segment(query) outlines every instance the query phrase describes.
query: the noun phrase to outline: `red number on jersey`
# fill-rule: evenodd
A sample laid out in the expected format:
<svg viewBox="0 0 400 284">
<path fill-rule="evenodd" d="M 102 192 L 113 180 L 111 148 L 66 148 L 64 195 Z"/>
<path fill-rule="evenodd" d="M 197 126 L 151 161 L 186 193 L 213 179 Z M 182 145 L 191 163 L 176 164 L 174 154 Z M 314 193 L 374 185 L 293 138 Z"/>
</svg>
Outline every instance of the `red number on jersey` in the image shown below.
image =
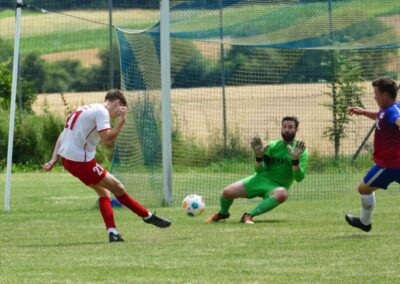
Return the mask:
<svg viewBox="0 0 400 284">
<path fill-rule="evenodd" d="M 65 128 L 70 128 L 68 129 L 73 130 L 73 128 L 80 114 L 81 114 L 83 110 L 79 110 L 77 111 L 73 111 L 75 112 L 71 113 L 67 119 L 66 123 Z M 71 124 L 68 123 L 71 121 Z"/>
</svg>

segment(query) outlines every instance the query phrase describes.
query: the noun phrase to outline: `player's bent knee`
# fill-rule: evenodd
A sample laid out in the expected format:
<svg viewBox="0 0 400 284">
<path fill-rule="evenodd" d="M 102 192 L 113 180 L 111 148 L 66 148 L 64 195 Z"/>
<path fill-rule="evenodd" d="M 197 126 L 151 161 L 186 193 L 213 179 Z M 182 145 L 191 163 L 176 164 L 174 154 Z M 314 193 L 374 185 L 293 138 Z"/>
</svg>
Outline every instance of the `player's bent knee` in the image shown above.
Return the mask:
<svg viewBox="0 0 400 284">
<path fill-rule="evenodd" d="M 231 190 L 230 191 L 227 187 L 225 190 L 224 188 L 223 194 L 222 194 L 224 198 L 231 199 L 233 198 Z"/>
<path fill-rule="evenodd" d="M 121 196 L 125 194 L 125 192 L 126 192 L 124 187 L 122 183 L 117 180 L 115 180 L 112 184 L 112 188 L 109 190 L 116 196 Z"/>
<path fill-rule="evenodd" d="M 273 191 L 274 198 L 275 197 L 279 203 L 281 203 L 285 202 L 288 198 L 288 191 L 286 189 L 282 188 L 279 188 Z"/>
<path fill-rule="evenodd" d="M 372 193 L 376 190 L 376 188 L 372 188 L 366 184 L 362 182 L 362 183 L 359 184 L 358 188 L 358 192 L 363 195 L 368 195 Z"/>
</svg>

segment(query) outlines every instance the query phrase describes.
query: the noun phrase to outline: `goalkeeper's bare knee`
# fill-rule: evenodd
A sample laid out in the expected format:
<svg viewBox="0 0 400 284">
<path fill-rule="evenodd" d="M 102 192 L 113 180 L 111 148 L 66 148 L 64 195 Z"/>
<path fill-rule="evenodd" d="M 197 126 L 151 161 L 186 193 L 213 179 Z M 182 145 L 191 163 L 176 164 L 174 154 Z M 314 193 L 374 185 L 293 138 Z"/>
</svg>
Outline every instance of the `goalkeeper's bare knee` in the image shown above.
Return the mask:
<svg viewBox="0 0 400 284">
<path fill-rule="evenodd" d="M 281 187 L 276 189 L 272 192 L 272 194 L 276 199 L 279 203 L 281 203 L 285 202 L 288 198 L 288 192 L 285 188 Z"/>
</svg>

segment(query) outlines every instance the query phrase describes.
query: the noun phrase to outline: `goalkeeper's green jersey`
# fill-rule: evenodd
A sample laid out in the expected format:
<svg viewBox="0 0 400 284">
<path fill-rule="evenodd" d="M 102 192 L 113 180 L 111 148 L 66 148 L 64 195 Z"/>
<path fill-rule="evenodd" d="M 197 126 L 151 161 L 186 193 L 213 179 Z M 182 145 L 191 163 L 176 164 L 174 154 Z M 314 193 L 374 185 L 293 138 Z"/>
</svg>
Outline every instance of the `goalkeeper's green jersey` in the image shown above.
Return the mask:
<svg viewBox="0 0 400 284">
<path fill-rule="evenodd" d="M 302 181 L 306 174 L 306 170 L 308 159 L 308 153 L 306 148 L 300 157 L 300 166 L 298 170 L 293 170 L 292 159 L 287 148 L 285 141 L 281 139 L 279 140 L 274 140 L 269 142 L 269 146 L 266 151 L 263 160 L 261 167 L 256 167 L 256 173 L 258 174 L 265 175 L 266 178 L 285 188 L 289 189 L 294 179 L 298 182 Z M 295 141 L 291 144 L 292 148 L 295 146 Z"/>
</svg>

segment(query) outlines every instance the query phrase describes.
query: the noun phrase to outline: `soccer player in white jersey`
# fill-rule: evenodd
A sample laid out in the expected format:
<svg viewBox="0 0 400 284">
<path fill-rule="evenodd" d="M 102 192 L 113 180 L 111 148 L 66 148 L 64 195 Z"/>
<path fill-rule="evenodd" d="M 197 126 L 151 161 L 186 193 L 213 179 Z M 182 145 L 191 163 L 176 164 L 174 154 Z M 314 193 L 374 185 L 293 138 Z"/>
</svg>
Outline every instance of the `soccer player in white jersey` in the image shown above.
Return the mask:
<svg viewBox="0 0 400 284">
<path fill-rule="evenodd" d="M 95 159 L 96 147 L 100 141 L 109 146 L 113 144 L 126 121 L 127 109 L 126 107 L 127 103 L 123 93 L 118 90 L 111 90 L 106 94 L 104 104 L 91 104 L 80 107 L 70 114 L 66 122 L 64 130 L 60 135 L 56 143 L 51 160 L 42 166 L 44 170 L 50 171 L 60 156 L 65 169 L 95 191 L 99 196 L 99 208 L 108 232 L 110 242 L 119 242 L 123 240 L 116 228 L 110 196 L 110 192 L 114 194 L 118 201 L 133 212 L 143 218 L 144 222 L 163 228 L 170 226 L 171 222 L 150 212 L 135 200 L 129 196 L 121 182 L 99 165 Z M 120 117 L 114 128 L 110 127 L 110 118 L 113 119 Z"/>
</svg>

